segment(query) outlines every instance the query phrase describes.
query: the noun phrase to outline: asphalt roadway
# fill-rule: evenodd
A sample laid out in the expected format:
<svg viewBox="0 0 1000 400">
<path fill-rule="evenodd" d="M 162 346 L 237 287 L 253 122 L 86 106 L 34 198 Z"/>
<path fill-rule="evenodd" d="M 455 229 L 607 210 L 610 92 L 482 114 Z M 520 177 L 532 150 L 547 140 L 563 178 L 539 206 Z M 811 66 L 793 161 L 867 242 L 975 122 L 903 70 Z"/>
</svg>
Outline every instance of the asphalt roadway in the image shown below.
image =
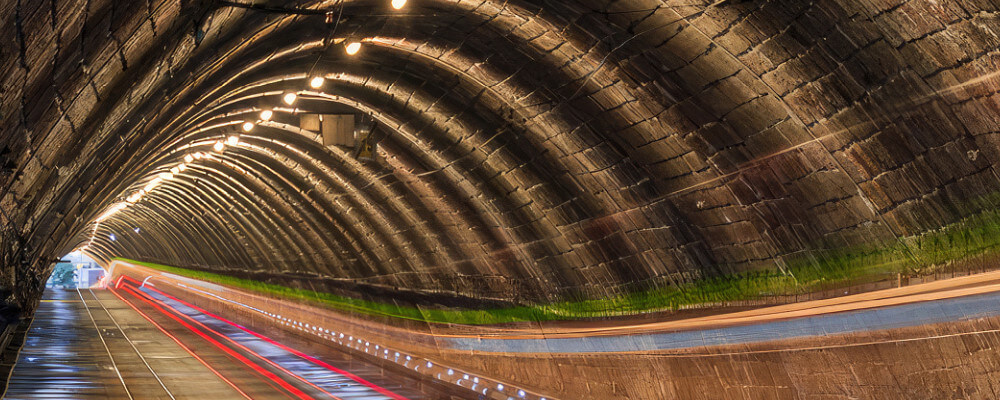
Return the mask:
<svg viewBox="0 0 1000 400">
<path fill-rule="evenodd" d="M 377 368 L 357 363 L 343 369 L 311 362 L 288 347 L 162 293 L 137 281 L 106 290 L 48 290 L 39 308 L 9 382 L 5 398 L 20 399 L 75 398 L 339 398 L 346 399 L 439 398 L 440 393 L 426 393 L 422 385 L 409 385 Z M 1000 315 L 1000 271 L 836 298 L 670 321 L 610 324 L 606 322 L 505 326 L 444 326 L 423 332 L 379 325 L 386 333 L 428 338 L 441 350 L 487 354 L 579 354 L 642 353 L 836 335 L 968 320 Z M 158 284 L 192 284 L 192 280 L 150 270 L 150 275 Z M 342 315 L 343 323 L 373 324 Z M 305 315 L 317 316 L 328 311 L 304 309 Z M 261 307 L 278 306 L 274 299 L 261 302 Z M 224 294 L 234 290 L 208 285 Z"/>
<path fill-rule="evenodd" d="M 438 351 L 473 352 L 503 354 L 525 353 L 554 354 L 652 352 L 825 336 L 901 328 L 1000 315 L 1000 271 L 996 271 L 883 290 L 826 299 L 676 320 L 654 322 L 610 321 L 504 325 L 500 326 L 438 325 L 429 330 L 414 330 L 374 323 L 347 314 L 301 306 L 305 313 L 328 315 L 342 325 L 351 324 L 394 336 L 411 338 L 412 342 L 433 343 Z M 159 283 L 179 286 L 199 284 L 193 280 L 126 263 L 119 263 L 121 268 L 127 268 Z M 205 288 L 221 293 L 243 293 L 250 298 L 261 297 L 234 289 L 208 284 Z M 255 304 L 275 303 L 263 298 Z"/>
<path fill-rule="evenodd" d="M 479 328 L 475 334 L 463 332 L 439 334 L 439 343 L 454 349 L 496 353 L 602 353 L 647 352 L 750 343 L 903 328 L 945 322 L 969 320 L 1000 315 L 1000 272 L 990 272 L 928 283 L 839 297 L 680 320 L 612 325 L 604 323 L 590 327 L 578 324 L 562 327 L 558 323 L 542 327 L 519 327 Z"/>
</svg>

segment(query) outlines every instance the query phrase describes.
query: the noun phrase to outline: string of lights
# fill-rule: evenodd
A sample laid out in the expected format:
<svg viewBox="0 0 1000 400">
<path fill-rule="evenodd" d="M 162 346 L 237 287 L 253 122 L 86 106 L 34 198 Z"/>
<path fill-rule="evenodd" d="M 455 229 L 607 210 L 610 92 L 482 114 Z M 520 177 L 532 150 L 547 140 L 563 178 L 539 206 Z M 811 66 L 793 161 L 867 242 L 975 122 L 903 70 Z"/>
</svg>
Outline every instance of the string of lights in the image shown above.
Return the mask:
<svg viewBox="0 0 1000 400">
<path fill-rule="evenodd" d="M 339 9 L 300 9 L 275 7 L 258 4 L 249 4 L 232 1 L 220 1 L 220 5 L 264 12 L 304 15 L 325 15 L 327 23 L 334 25 L 322 49 L 307 74 L 309 87 L 313 89 L 321 89 L 325 83 L 325 78 L 320 74 L 315 74 L 315 70 L 324 55 L 332 44 L 342 44 L 347 56 L 356 56 L 361 52 L 364 40 L 344 40 L 336 42 L 332 40 L 341 21 L 345 2 L 341 0 L 336 5 Z M 89 240 L 76 251 L 87 251 L 93 244 L 101 223 L 140 201 L 162 184 L 175 178 L 189 169 L 190 165 L 200 160 L 213 157 L 211 153 L 198 151 L 185 155 L 182 162 L 177 163 L 166 171 L 158 173 L 142 188 L 130 194 L 122 201 L 114 204 L 101 213 L 94 221 Z M 261 122 L 270 121 L 274 116 L 275 108 L 261 110 L 258 121 L 244 121 L 241 126 L 243 132 L 251 132 Z M 240 142 L 239 134 L 231 134 L 214 142 L 211 149 L 218 153 L 223 153 L 228 146 L 237 146 Z M 282 93 L 281 101 L 288 106 L 294 106 L 301 92 L 292 90 Z M 390 5 L 394 10 L 403 10 L 408 0 L 391 0 Z"/>
</svg>

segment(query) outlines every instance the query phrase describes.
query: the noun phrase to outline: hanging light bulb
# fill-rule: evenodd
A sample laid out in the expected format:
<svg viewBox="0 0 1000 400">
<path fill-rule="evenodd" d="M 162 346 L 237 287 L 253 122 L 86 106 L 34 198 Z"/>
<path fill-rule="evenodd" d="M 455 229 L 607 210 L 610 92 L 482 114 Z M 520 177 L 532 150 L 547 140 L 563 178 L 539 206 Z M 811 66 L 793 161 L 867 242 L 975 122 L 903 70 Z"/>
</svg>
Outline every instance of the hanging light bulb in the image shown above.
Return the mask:
<svg viewBox="0 0 1000 400">
<path fill-rule="evenodd" d="M 268 121 L 272 119 L 273 114 L 272 110 L 263 110 L 260 114 L 260 119 L 263 121 Z"/>
<path fill-rule="evenodd" d="M 361 49 L 362 45 L 360 42 L 350 42 L 345 48 L 347 54 L 350 55 L 354 55 L 358 53 Z"/>
<path fill-rule="evenodd" d="M 239 142 L 239 137 L 235 135 L 230 135 L 232 136 L 227 137 L 227 144 L 231 146 L 235 146 L 240 143 Z"/>
<path fill-rule="evenodd" d="M 254 123 L 250 122 L 246 122 L 242 125 L 242 129 L 247 132 L 251 131 L 254 127 L 255 126 Z"/>
<path fill-rule="evenodd" d="M 407 0 L 391 0 L 391 4 L 394 9 L 399 10 L 403 8 L 406 4 Z"/>
<path fill-rule="evenodd" d="M 116 213 L 128 207 L 128 203 L 118 203 L 112 207 L 103 214 L 96 219 L 95 222 L 100 223 L 109 218 Z M 95 226 L 95 233 L 97 228 Z"/>
<path fill-rule="evenodd" d="M 283 101 L 288 105 L 292 105 L 296 101 L 297 95 L 294 93 L 288 93 L 283 96 Z"/>
<path fill-rule="evenodd" d="M 213 149 L 217 152 L 221 152 L 224 150 L 225 146 L 224 142 L 220 141 L 218 141 L 214 144 Z"/>
<path fill-rule="evenodd" d="M 184 157 L 184 161 L 188 163 L 190 163 L 194 161 L 194 156 L 193 156 L 189 154 Z"/>
<path fill-rule="evenodd" d="M 145 193 L 149 193 L 153 190 L 162 182 L 162 178 L 155 178 L 151 181 L 145 186 L 143 190 Z"/>
<path fill-rule="evenodd" d="M 323 77 L 319 76 L 312 78 L 310 82 L 310 86 L 315 89 L 319 88 L 324 84 L 325 80 Z"/>
</svg>

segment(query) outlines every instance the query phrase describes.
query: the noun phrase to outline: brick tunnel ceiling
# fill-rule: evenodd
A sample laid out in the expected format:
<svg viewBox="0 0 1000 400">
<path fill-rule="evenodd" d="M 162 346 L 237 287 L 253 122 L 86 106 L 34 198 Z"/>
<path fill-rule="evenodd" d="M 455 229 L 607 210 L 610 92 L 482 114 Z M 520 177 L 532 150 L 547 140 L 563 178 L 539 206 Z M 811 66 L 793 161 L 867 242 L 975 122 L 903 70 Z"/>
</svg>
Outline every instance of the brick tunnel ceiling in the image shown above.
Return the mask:
<svg viewBox="0 0 1000 400">
<path fill-rule="evenodd" d="M 401 12 L 380 1 L 238 3 L 217 1 L 16 0 L 4 2 L 0 131 L 4 280 L 31 298 L 56 257 L 81 247 L 100 260 L 123 257 L 271 280 L 307 278 L 350 290 L 425 293 L 502 301 L 555 299 L 569 294 L 595 296 L 746 271 L 781 271 L 791 260 L 823 251 L 886 245 L 949 224 L 992 205 L 973 201 L 1000 189 L 998 175 L 998 2 L 993 0 L 629 1 L 411 0 Z M 299 114 L 346 109 L 373 115 L 378 125 L 377 162 L 362 162 L 348 149 L 324 146 L 321 137 L 299 128 Z M 102 219 L 115 206 L 194 152 L 215 154 L 195 161 L 133 204 Z M 211 145 L 236 131 L 244 120 L 259 123 L 221 154 Z M 359 55 L 346 55 L 345 43 L 363 42 Z M 281 103 L 288 90 L 300 94 L 293 107 Z M 308 87 L 313 74 L 326 77 L 321 89 Z M 272 121 L 258 121 L 260 111 L 274 107 Z"/>
</svg>

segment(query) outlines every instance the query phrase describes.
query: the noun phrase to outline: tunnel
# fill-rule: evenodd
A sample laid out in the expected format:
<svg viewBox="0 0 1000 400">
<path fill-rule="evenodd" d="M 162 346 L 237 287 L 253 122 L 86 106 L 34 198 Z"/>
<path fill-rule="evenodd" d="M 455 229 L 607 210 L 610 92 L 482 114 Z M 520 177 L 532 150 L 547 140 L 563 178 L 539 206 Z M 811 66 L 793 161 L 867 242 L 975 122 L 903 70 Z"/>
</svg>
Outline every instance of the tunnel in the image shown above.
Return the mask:
<svg viewBox="0 0 1000 400">
<path fill-rule="evenodd" d="M 526 399 L 996 398 L 1000 339 L 1000 173 L 1000 3 L 994 0 L 133 0 L 9 0 L 3 3 L 0 54 L 0 318 L 4 323 L 0 376 L 9 375 L 6 398 L 157 398 L 238 397 L 349 398 L 336 390 L 368 390 L 356 398 Z M 53 350 L 102 345 L 100 352 L 75 352 L 59 362 L 113 366 L 93 380 L 114 390 L 83 393 L 60 387 L 65 371 L 43 361 Z M 152 341 L 190 358 L 190 366 L 160 365 Z M 270 356 L 276 352 L 313 366 L 300 371 Z M 170 380 L 185 373 L 206 378 L 185 388 Z M 346 377 L 342 384 L 320 383 L 309 375 Z"/>
</svg>

